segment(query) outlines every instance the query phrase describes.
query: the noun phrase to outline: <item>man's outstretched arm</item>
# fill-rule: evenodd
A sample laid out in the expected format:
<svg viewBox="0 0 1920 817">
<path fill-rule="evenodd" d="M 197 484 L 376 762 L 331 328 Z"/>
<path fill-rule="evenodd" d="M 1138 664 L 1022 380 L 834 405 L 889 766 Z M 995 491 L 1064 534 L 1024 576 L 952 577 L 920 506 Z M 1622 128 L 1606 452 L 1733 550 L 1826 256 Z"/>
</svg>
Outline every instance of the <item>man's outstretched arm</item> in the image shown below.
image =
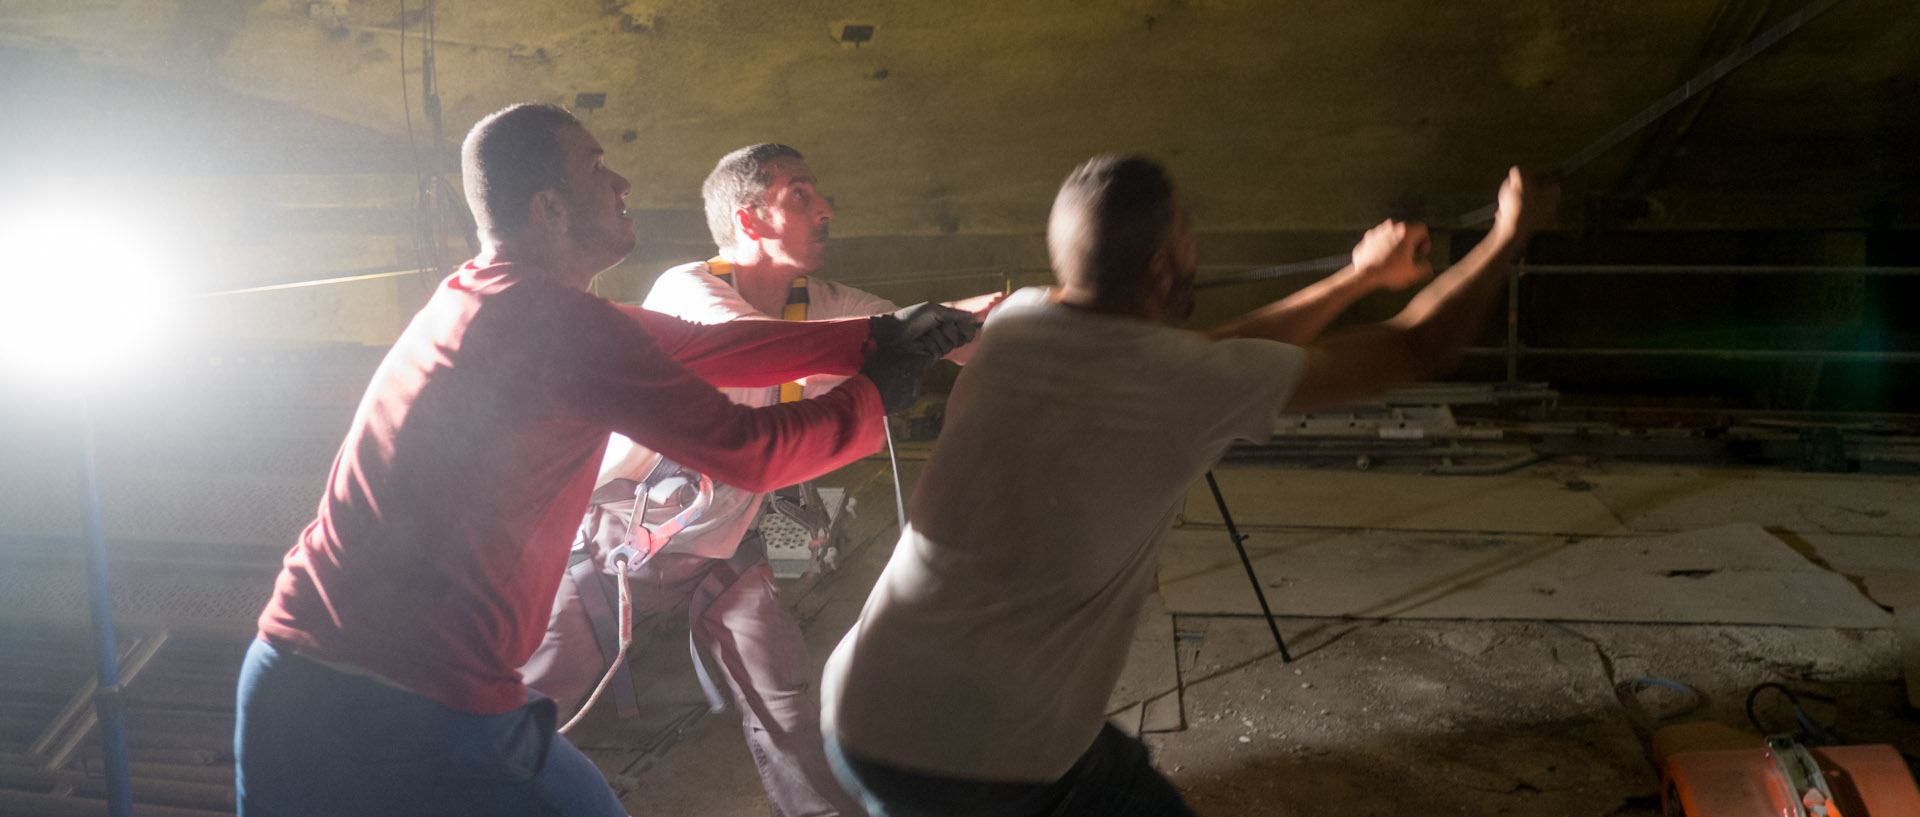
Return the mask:
<svg viewBox="0 0 1920 817">
<path fill-rule="evenodd" d="M 988 314 L 1008 296 L 1006 292 L 991 292 L 944 303 L 946 305 L 973 315 L 976 323 L 984 324 Z M 977 344 L 977 340 L 968 343 L 948 353 L 944 359 L 963 366 L 969 361 Z"/>
<path fill-rule="evenodd" d="M 779 341 L 835 328 L 824 324 L 784 324 L 756 321 L 738 324 L 768 333 L 756 336 L 732 334 L 734 324 L 698 327 L 671 319 L 595 310 L 547 344 L 553 357 L 532 361 L 528 388 L 550 393 L 554 414 L 622 435 L 681 464 L 735 487 L 757 492 L 812 478 L 878 449 L 885 406 L 880 385 L 872 375 L 861 376 L 858 349 L 868 341 L 864 320 L 851 323 L 854 330 L 831 346 L 854 350 L 822 353 L 780 346 Z M 841 388 L 820 398 L 755 409 L 733 403 L 695 368 L 676 360 L 673 352 L 683 353 L 713 374 L 761 373 L 777 379 L 789 368 L 829 353 L 846 356 L 854 374 Z M 643 324 L 666 327 L 667 343 L 658 343 Z"/>
<path fill-rule="evenodd" d="M 1321 334 L 1334 318 L 1362 297 L 1378 289 L 1402 290 L 1432 277 L 1432 264 L 1423 259 L 1429 243 L 1424 225 L 1387 221 L 1368 231 L 1353 251 L 1351 264 L 1289 296 L 1203 333 L 1212 338 L 1259 338 L 1304 346 Z"/>
<path fill-rule="evenodd" d="M 1397 316 L 1382 323 L 1337 332 L 1307 346 L 1307 363 L 1301 379 L 1285 406 L 1290 411 L 1305 411 L 1345 405 L 1380 394 L 1393 386 L 1438 375 L 1452 367 L 1483 321 L 1506 280 L 1508 270 L 1532 233 L 1551 222 L 1559 188 L 1554 181 L 1526 177 L 1515 167 L 1499 191 L 1499 208 L 1493 229 L 1473 250 L 1424 289 Z"/>
<path fill-rule="evenodd" d="M 972 315 L 936 304 L 920 303 L 891 313 L 849 320 L 804 322 L 738 320 L 715 324 L 695 324 L 647 309 L 621 306 L 620 310 L 641 326 L 657 349 L 717 387 L 752 387 L 774 386 L 813 374 L 850 375 L 859 373 L 864 362 L 875 352 L 897 347 L 942 356 L 969 342 L 978 330 Z"/>
<path fill-rule="evenodd" d="M 763 492 L 817 477 L 880 449 L 884 406 L 874 383 L 866 377 L 854 377 L 840 388 L 820 397 L 756 409 L 733 403 L 712 387 L 696 381 L 653 391 L 647 399 L 632 401 L 628 410 L 612 424 L 613 430 L 681 464 L 745 491 Z M 675 397 L 664 397 L 663 391 L 675 392 Z"/>
<path fill-rule="evenodd" d="M 865 318 L 832 321 L 788 322 L 765 320 L 740 320 L 714 324 L 696 324 L 652 310 L 621 305 L 620 309 L 637 321 L 663 352 L 713 386 L 753 388 L 778 385 L 815 374 L 850 376 L 858 373 L 867 355 L 872 351 L 871 322 Z"/>
</svg>

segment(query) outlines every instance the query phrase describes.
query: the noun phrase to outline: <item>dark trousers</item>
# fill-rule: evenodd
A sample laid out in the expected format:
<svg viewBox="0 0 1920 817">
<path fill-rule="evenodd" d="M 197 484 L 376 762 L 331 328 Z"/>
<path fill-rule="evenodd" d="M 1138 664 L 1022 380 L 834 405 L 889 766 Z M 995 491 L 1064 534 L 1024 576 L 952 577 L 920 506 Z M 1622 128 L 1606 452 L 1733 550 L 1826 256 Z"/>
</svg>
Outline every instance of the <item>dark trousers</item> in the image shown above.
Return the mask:
<svg viewBox="0 0 1920 817">
<path fill-rule="evenodd" d="M 519 709 L 496 715 L 477 715 L 446 708 L 424 697 L 359 676 L 340 672 L 256 639 L 248 653 L 239 679 L 235 748 L 239 817 L 355 817 L 449 815 L 552 815 L 556 817 L 625 817 L 625 812 L 596 766 L 554 730 L 553 701 L 539 697 Z"/>
<path fill-rule="evenodd" d="M 1146 745 L 1109 725 L 1105 725 L 1088 750 L 1063 777 L 1052 783 L 1035 784 L 959 779 L 907 771 L 848 753 L 831 734 L 826 737 L 827 755 L 843 785 L 860 797 L 872 817 L 1183 817 L 1194 817 L 1172 785 L 1152 767 Z"/>
</svg>

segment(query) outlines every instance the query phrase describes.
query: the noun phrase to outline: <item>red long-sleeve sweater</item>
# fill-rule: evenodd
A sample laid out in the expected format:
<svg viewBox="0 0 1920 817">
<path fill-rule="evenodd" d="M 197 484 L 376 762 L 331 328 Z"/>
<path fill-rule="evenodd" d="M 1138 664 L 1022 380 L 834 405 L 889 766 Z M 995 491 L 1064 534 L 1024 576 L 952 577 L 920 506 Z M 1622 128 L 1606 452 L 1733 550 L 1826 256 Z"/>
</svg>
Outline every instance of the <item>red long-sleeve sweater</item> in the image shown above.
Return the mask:
<svg viewBox="0 0 1920 817">
<path fill-rule="evenodd" d="M 523 705 L 525 690 L 517 671 L 540 642 L 609 432 L 618 431 L 690 468 L 746 490 L 763 491 L 820 475 L 875 450 L 883 410 L 873 384 L 861 377 L 818 399 L 753 410 L 731 403 L 714 386 L 768 386 L 813 373 L 856 375 L 869 342 L 867 321 L 792 323 L 758 321 L 699 326 L 645 310 L 620 307 L 523 266 L 469 264 L 445 280 L 394 345 L 372 379 L 333 466 L 316 518 L 289 552 L 258 627 L 263 635 L 322 659 L 352 663 L 460 711 L 491 715 Z"/>
</svg>

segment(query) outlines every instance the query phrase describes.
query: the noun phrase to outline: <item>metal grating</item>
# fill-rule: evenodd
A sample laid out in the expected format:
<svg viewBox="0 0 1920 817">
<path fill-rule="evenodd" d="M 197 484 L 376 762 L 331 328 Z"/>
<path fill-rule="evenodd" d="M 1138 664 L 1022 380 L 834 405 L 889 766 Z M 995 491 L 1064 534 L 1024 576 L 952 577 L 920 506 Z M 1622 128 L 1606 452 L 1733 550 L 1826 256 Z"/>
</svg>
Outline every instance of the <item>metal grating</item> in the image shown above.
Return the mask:
<svg viewBox="0 0 1920 817">
<path fill-rule="evenodd" d="M 252 634 L 227 630 L 159 631 L 122 633 L 123 678 L 126 686 L 128 748 L 132 761 L 137 812 L 203 815 L 234 813 L 232 737 L 234 725 L 233 696 L 239 666 Z M 81 627 L 30 625 L 16 622 L 0 625 L 0 688 L 7 692 L 0 700 L 0 813 L 65 815 L 105 813 L 102 751 L 88 695 L 91 675 L 89 634 Z"/>
<path fill-rule="evenodd" d="M 269 546 L 284 550 L 314 515 L 322 489 L 322 478 L 258 474 L 210 473 L 132 469 L 102 473 L 100 491 L 107 537 L 157 541 Z M 79 490 L 71 468 L 8 468 L 0 473 L 0 535 L 74 536 L 80 529 Z"/>
<path fill-rule="evenodd" d="M 272 591 L 273 573 L 265 571 L 225 571 L 193 573 L 174 570 L 161 570 L 135 575 L 125 571 L 115 574 L 112 581 L 116 616 L 124 620 L 166 625 L 194 624 L 247 626 L 256 619 Z M 0 618 L 11 620 L 85 621 L 88 615 L 88 599 L 82 567 L 73 561 L 48 564 L 7 565 L 0 572 Z"/>
</svg>

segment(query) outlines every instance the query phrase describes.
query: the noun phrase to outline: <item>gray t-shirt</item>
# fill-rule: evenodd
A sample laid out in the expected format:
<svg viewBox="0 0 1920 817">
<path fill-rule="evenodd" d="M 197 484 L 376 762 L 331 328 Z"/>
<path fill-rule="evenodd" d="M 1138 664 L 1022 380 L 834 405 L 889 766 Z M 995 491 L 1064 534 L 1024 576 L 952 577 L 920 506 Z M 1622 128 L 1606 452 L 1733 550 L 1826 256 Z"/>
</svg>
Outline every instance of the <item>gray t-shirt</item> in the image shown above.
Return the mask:
<svg viewBox="0 0 1920 817">
<path fill-rule="evenodd" d="M 1102 726 L 1105 705 L 1121 671 L 1143 597 L 1151 588 L 1160 542 L 1183 495 L 1235 439 L 1264 440 L 1305 366 L 1300 348 L 1263 340 L 1217 341 L 1136 319 L 1095 314 L 1050 303 L 1044 290 L 1022 290 L 994 312 L 947 405 L 944 430 L 913 495 L 908 526 L 859 618 L 828 661 L 823 686 L 824 726 L 855 754 L 913 771 L 971 779 L 1038 782 L 1056 780 L 1073 766 Z"/>
</svg>

